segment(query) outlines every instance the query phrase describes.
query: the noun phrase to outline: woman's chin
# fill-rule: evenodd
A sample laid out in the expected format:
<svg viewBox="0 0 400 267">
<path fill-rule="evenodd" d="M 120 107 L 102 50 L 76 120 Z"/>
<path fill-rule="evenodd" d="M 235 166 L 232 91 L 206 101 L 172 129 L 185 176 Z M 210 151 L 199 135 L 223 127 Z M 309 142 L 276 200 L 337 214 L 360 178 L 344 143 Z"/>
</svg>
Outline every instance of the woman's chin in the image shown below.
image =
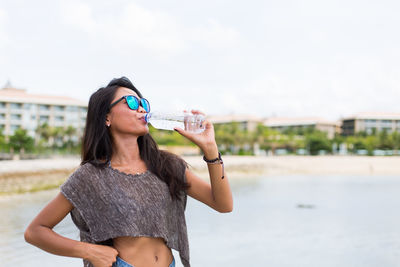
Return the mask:
<svg viewBox="0 0 400 267">
<path fill-rule="evenodd" d="M 137 134 L 140 136 L 142 136 L 149 133 L 149 129 L 147 125 L 146 124 L 145 128 L 141 129 L 141 131 Z"/>
</svg>

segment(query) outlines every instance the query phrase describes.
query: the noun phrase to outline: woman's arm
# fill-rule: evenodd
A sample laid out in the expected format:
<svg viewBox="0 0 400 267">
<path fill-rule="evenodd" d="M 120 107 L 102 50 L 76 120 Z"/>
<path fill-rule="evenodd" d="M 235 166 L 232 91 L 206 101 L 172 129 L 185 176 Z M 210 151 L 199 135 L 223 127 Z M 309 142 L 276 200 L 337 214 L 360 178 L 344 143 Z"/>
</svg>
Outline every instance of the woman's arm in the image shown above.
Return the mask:
<svg viewBox="0 0 400 267">
<path fill-rule="evenodd" d="M 31 223 L 26 230 L 24 236 L 27 242 L 40 248 L 50 253 L 62 256 L 76 257 L 89 260 L 95 267 L 111 266 L 113 262 L 115 262 L 118 251 L 111 247 L 86 243 L 70 239 L 62 236 L 53 231 L 53 227 L 59 223 L 73 208 L 70 202 L 66 199 L 62 193 L 59 193 L 36 217 Z"/>
<path fill-rule="evenodd" d="M 207 164 L 210 178 L 210 184 L 203 180 L 187 169 L 186 174 L 187 181 L 189 185 L 188 195 L 206 204 L 219 212 L 231 212 L 233 209 L 233 201 L 231 189 L 222 164 Z M 211 160 L 218 158 L 219 154 L 214 134 L 214 129 L 212 123 L 208 121 L 205 121 L 205 131 L 199 134 L 190 133 L 179 128 L 176 129 L 178 132 L 196 144 L 203 152 L 206 159 Z M 192 111 L 193 114 L 202 114 L 198 111 Z"/>
<path fill-rule="evenodd" d="M 228 181 L 225 175 L 225 179 L 221 179 L 221 168 L 216 168 L 221 165 L 211 165 L 209 169 L 211 185 L 202 179 L 197 176 L 187 168 L 186 175 L 187 181 L 190 186 L 188 190 L 188 195 L 199 201 L 204 203 L 219 212 L 231 212 L 233 209 L 233 202 L 232 195 Z"/>
</svg>

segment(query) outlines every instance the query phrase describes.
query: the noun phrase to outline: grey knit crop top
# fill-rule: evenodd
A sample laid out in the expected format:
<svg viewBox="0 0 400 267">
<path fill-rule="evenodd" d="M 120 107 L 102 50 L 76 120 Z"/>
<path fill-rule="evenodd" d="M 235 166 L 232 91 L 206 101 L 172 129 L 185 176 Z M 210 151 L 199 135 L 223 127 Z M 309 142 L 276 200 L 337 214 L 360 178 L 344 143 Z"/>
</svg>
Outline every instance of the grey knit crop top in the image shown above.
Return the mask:
<svg viewBox="0 0 400 267">
<path fill-rule="evenodd" d="M 74 207 L 70 214 L 74 224 L 79 228 L 81 241 L 97 244 L 112 244 L 112 239 L 117 237 L 126 236 L 136 237 L 141 236 L 163 238 L 169 248 L 179 251 L 182 264 L 186 267 L 190 266 L 189 259 L 189 249 L 186 224 L 184 213 L 187 197 L 185 192 L 181 200 L 172 200 L 167 184 L 150 171 L 138 175 L 127 174 L 114 169 L 110 166 L 102 168 L 96 167 L 90 163 L 86 163 L 77 169 L 60 188 L 62 193 L 71 203 Z M 84 260 L 84 267 L 94 267 L 89 261 Z"/>
</svg>

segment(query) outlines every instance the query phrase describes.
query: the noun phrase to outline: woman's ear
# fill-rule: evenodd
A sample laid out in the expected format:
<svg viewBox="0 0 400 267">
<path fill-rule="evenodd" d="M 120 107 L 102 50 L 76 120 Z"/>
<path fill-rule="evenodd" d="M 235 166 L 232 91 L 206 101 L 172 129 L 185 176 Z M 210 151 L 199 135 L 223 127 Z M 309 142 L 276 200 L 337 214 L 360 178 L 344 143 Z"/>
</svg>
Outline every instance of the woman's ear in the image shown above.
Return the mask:
<svg viewBox="0 0 400 267">
<path fill-rule="evenodd" d="M 106 119 L 105 124 L 107 128 L 108 126 L 108 129 L 111 125 L 110 117 L 108 113 L 106 116 Z"/>
</svg>

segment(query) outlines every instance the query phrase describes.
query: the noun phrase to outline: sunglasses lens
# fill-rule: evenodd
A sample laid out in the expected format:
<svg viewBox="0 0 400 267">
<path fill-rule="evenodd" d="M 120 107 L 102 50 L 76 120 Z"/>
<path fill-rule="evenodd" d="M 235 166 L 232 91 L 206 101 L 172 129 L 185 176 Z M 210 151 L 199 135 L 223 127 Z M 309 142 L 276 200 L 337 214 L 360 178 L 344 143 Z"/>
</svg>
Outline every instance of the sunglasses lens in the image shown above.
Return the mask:
<svg viewBox="0 0 400 267">
<path fill-rule="evenodd" d="M 143 98 L 141 100 L 141 104 L 144 109 L 147 113 L 150 111 L 150 105 L 148 101 L 149 100 L 147 100 Z"/>
<path fill-rule="evenodd" d="M 139 106 L 139 103 L 137 98 L 133 96 L 127 96 L 126 99 L 128 105 L 130 109 L 135 110 L 137 110 Z"/>
</svg>

